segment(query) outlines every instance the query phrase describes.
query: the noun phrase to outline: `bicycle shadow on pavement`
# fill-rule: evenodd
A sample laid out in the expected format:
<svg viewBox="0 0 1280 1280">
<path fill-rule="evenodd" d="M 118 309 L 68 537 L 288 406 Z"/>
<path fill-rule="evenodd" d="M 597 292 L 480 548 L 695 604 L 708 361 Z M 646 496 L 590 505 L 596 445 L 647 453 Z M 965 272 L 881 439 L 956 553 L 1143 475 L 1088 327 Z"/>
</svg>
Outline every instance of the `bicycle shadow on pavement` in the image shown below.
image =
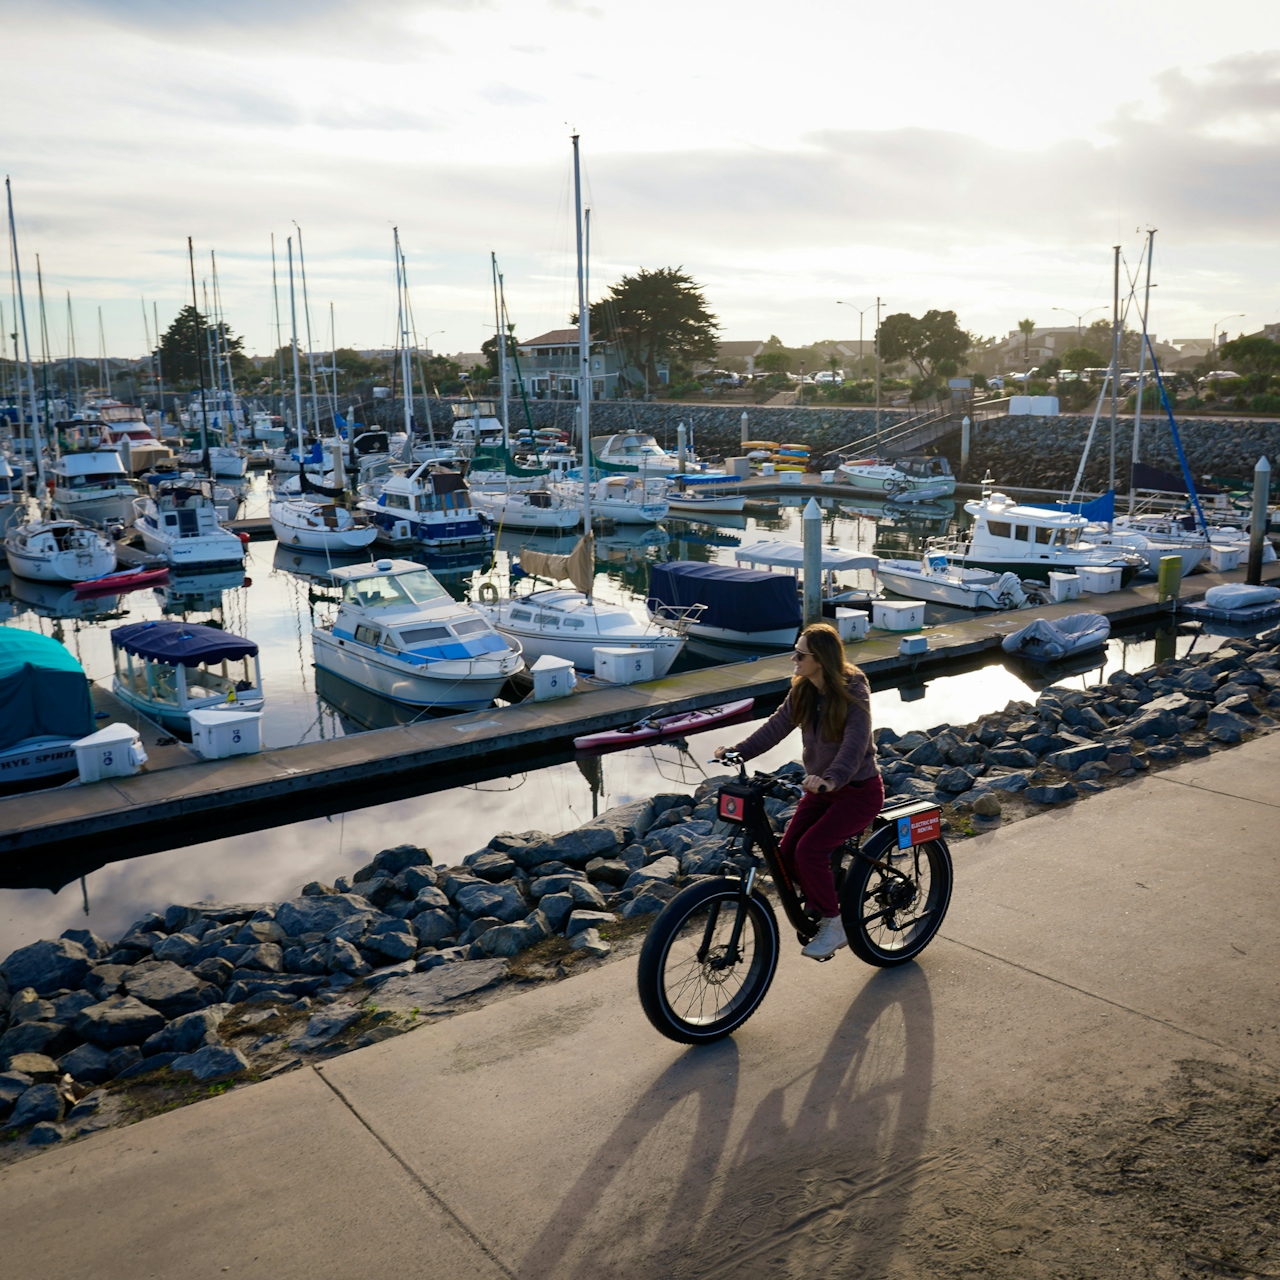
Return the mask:
<svg viewBox="0 0 1280 1280">
<path fill-rule="evenodd" d="M 882 1276 L 896 1251 L 914 1186 L 925 1164 L 922 1153 L 934 1064 L 933 1014 L 927 976 L 915 963 L 872 974 L 813 1065 L 755 1102 L 739 1106 L 739 1091 L 751 1092 L 732 1040 L 688 1051 L 664 1071 L 613 1129 L 526 1255 L 517 1273 L 523 1280 L 601 1277 Z"/>
</svg>

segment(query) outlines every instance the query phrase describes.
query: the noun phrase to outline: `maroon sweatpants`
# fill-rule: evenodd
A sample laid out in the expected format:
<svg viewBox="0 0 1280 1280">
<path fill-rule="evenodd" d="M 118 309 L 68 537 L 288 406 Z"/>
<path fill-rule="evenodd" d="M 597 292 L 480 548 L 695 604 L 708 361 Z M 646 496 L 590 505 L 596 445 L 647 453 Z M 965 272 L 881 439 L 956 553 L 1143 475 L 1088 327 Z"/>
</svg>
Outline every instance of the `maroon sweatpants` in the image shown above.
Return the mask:
<svg viewBox="0 0 1280 1280">
<path fill-rule="evenodd" d="M 831 853 L 842 842 L 867 828 L 884 805 L 884 787 L 878 774 L 867 780 L 851 783 L 834 791 L 821 794 L 805 792 L 780 841 L 780 853 L 785 867 L 797 877 L 808 905 L 826 918 L 840 915 L 831 865 Z"/>
</svg>

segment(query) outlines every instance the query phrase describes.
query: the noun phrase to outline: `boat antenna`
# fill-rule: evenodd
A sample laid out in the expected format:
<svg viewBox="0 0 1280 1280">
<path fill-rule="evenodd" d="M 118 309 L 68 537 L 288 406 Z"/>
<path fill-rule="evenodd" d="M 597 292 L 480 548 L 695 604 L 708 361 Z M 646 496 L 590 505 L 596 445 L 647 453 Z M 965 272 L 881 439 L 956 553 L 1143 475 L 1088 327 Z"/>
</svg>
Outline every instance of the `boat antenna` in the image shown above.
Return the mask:
<svg viewBox="0 0 1280 1280">
<path fill-rule="evenodd" d="M 201 410 L 201 446 L 203 470 L 212 475 L 208 444 L 208 427 L 204 372 L 200 354 L 199 340 L 201 321 L 196 290 L 192 238 L 188 236 L 189 268 L 192 293 L 192 301 L 196 330 L 196 338 L 195 347 Z"/>
<path fill-rule="evenodd" d="M 7 175 L 5 181 L 10 239 L 16 285 L 18 310 L 24 351 L 31 419 L 31 435 L 36 471 L 37 496 L 42 500 L 45 492 L 42 438 L 36 402 L 34 376 L 23 294 L 10 180 Z"/>
<path fill-rule="evenodd" d="M 584 538 L 589 538 L 592 532 L 591 513 L 590 402 L 589 354 L 590 336 L 590 322 L 587 301 L 587 284 L 581 190 L 579 135 L 575 132 L 572 136 L 577 263 L 579 354 L 579 412 L 582 442 L 583 520 Z"/>
<path fill-rule="evenodd" d="M 293 372 L 294 402 L 295 423 L 297 432 L 300 475 L 299 479 L 300 493 L 305 466 L 302 427 L 302 412 L 296 312 L 292 249 L 292 236 L 287 239 L 289 282 L 289 295 L 291 319 L 291 345 Z"/>
</svg>

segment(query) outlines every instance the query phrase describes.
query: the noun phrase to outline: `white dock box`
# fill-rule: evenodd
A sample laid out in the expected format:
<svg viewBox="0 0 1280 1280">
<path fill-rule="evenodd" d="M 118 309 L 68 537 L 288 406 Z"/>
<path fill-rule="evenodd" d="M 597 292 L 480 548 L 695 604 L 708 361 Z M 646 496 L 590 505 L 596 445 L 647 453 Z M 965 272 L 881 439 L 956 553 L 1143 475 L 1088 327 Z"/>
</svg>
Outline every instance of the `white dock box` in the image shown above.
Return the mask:
<svg viewBox="0 0 1280 1280">
<path fill-rule="evenodd" d="M 1103 594 L 1117 591 L 1121 588 L 1122 569 L 1118 567 L 1086 566 L 1082 565 L 1077 567 L 1076 574 L 1079 579 L 1081 590 L 1096 594 Z"/>
<path fill-rule="evenodd" d="M 112 724 L 72 744 L 81 783 L 89 783 L 106 778 L 136 775 L 148 758 L 137 730 L 126 724 Z"/>
<path fill-rule="evenodd" d="M 252 754 L 261 750 L 260 733 L 261 711 L 192 710 L 190 717 L 193 750 L 204 759 L 220 759 L 241 754 Z"/>
<path fill-rule="evenodd" d="M 594 674 L 596 678 L 612 684 L 626 684 L 653 680 L 653 650 L 648 648 L 628 647 L 595 647 L 593 651 L 595 662 Z"/>
<path fill-rule="evenodd" d="M 1080 598 L 1081 580 L 1076 574 L 1067 574 L 1050 571 L 1048 575 L 1048 592 L 1051 602 L 1059 603 Z"/>
<path fill-rule="evenodd" d="M 778 472 L 776 477 L 779 483 L 798 486 L 802 484 L 803 472 L 796 470 L 784 470 Z"/>
<path fill-rule="evenodd" d="M 725 459 L 724 468 L 727 473 L 741 479 L 750 479 L 751 469 L 750 459 L 744 455 Z"/>
<path fill-rule="evenodd" d="M 576 676 L 572 662 L 566 659 L 546 654 L 537 659 L 530 670 L 533 682 L 533 698 L 535 702 L 550 700 L 567 696 L 573 693 L 576 687 Z"/>
<path fill-rule="evenodd" d="M 1211 544 L 1209 551 L 1210 568 L 1216 572 L 1232 571 L 1238 568 L 1244 553 L 1243 549 L 1225 547 Z"/>
<path fill-rule="evenodd" d="M 918 630 L 923 626 L 925 605 L 923 601 L 893 600 L 878 600 L 873 602 L 872 624 L 879 629 L 894 632 L 905 632 Z"/>
<path fill-rule="evenodd" d="M 835 625 L 843 643 L 847 643 L 865 640 L 870 626 L 870 617 L 865 611 L 837 606 L 835 614 Z"/>
<path fill-rule="evenodd" d="M 766 462 L 761 465 L 760 470 L 760 474 L 764 476 L 771 476 L 775 475 L 776 468 L 774 463 L 770 462 Z"/>
</svg>

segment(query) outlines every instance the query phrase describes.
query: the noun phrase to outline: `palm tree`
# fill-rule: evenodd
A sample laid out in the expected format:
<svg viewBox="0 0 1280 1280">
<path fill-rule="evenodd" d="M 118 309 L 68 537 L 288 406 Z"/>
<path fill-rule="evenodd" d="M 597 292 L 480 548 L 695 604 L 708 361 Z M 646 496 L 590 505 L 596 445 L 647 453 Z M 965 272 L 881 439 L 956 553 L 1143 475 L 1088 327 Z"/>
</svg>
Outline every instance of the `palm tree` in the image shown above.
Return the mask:
<svg viewBox="0 0 1280 1280">
<path fill-rule="evenodd" d="M 1024 337 L 1024 392 L 1029 381 L 1029 339 L 1035 328 L 1035 322 L 1030 319 L 1023 319 L 1018 322 L 1018 328 Z"/>
</svg>

